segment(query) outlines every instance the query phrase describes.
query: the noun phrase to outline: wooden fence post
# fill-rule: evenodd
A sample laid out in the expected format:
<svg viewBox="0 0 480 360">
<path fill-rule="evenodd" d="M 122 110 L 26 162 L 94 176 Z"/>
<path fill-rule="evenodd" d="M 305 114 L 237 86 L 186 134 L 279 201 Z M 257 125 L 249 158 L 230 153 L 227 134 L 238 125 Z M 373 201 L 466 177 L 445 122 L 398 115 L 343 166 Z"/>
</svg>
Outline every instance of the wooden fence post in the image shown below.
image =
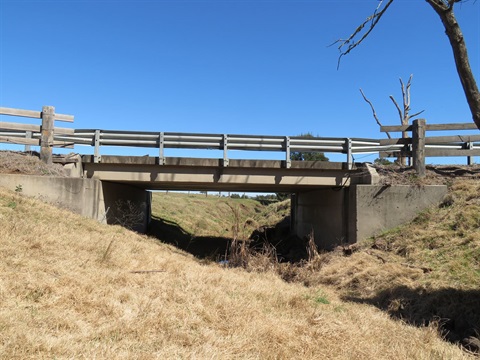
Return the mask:
<svg viewBox="0 0 480 360">
<path fill-rule="evenodd" d="M 54 136 L 54 131 L 55 109 L 53 106 L 42 106 L 42 123 L 41 127 L 40 150 L 40 160 L 47 164 L 52 164 L 52 152 Z"/>
<path fill-rule="evenodd" d="M 425 137 L 426 119 L 418 119 L 413 121 L 412 132 L 412 140 L 413 162 L 413 166 L 417 173 L 418 177 L 422 178 L 425 177 Z"/>
</svg>

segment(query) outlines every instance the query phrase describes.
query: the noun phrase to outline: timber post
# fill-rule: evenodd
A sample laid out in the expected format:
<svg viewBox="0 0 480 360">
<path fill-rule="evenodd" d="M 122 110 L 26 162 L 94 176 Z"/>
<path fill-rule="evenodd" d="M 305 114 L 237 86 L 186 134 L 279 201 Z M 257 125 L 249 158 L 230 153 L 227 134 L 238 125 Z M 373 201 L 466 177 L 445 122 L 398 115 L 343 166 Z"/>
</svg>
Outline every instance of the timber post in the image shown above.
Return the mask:
<svg viewBox="0 0 480 360">
<path fill-rule="evenodd" d="M 413 162 L 413 166 L 419 178 L 425 177 L 425 139 L 426 119 L 418 119 L 413 121 L 412 132 L 412 140 Z"/>
<path fill-rule="evenodd" d="M 53 106 L 43 106 L 41 115 L 42 119 L 41 131 L 40 146 L 40 160 L 47 164 L 52 164 L 52 152 L 54 137 L 54 131 L 55 109 Z"/>
</svg>

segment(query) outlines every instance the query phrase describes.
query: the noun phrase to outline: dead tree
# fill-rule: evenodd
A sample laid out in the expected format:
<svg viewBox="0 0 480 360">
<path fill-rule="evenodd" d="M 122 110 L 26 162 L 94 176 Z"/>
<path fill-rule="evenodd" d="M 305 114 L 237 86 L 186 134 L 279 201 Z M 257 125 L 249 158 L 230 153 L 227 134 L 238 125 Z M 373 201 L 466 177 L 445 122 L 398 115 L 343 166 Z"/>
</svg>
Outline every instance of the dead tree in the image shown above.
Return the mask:
<svg viewBox="0 0 480 360">
<path fill-rule="evenodd" d="M 400 120 L 401 126 L 407 125 L 417 116 L 424 112 L 423 110 L 414 114 L 410 115 L 410 98 L 411 100 L 410 91 L 413 75 L 413 73 L 410 77 L 405 87 L 405 85 L 401 78 L 399 79 L 401 87 L 403 104 L 402 108 L 391 94 L 389 97 L 395 106 L 397 110 Z M 378 125 L 382 126 L 374 107 L 372 103 L 365 95 L 362 89 L 359 89 L 362 95 L 364 100 L 369 104 L 372 110 L 373 115 Z M 406 161 L 406 157 L 402 156 L 397 158 L 397 163 L 403 166 L 407 165 Z M 402 134 L 402 138 L 408 138 L 408 132 L 404 131 Z M 391 138 L 390 134 L 387 131 L 388 138 Z"/>
<path fill-rule="evenodd" d="M 453 53 L 457 72 L 463 88 L 465 96 L 471 112 L 474 123 L 480 130 L 480 92 L 476 83 L 475 78 L 471 69 L 468 56 L 466 43 L 454 13 L 454 5 L 458 3 L 465 3 L 469 0 L 425 0 L 439 16 L 445 29 L 445 32 L 449 40 Z M 362 23 L 356 29 L 347 39 L 340 39 L 335 42 L 338 46 L 340 53 L 338 61 L 338 66 L 343 56 L 349 53 L 364 41 L 373 30 L 394 0 L 380 0 L 374 12 Z"/>
</svg>

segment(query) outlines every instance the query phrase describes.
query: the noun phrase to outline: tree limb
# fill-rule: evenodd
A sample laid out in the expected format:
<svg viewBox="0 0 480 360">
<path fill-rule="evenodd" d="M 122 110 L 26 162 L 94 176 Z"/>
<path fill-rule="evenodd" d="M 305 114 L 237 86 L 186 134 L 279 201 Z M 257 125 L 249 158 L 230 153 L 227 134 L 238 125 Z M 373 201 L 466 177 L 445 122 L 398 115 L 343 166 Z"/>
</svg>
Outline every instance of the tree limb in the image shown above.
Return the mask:
<svg viewBox="0 0 480 360">
<path fill-rule="evenodd" d="M 410 116 L 411 120 L 412 119 L 417 116 L 424 112 L 426 110 L 422 110 L 422 111 L 416 113 Z"/>
<path fill-rule="evenodd" d="M 355 48 L 362 43 L 365 38 L 367 38 L 370 33 L 375 27 L 378 22 L 391 4 L 395 0 L 387 0 L 387 4 L 382 8 L 384 0 L 380 0 L 378 5 L 373 14 L 368 17 L 347 39 L 339 39 L 331 45 L 340 43 L 338 50 L 340 51 L 340 55 L 338 59 L 337 68 L 338 69 L 340 65 L 341 58 L 351 52 Z M 370 24 L 368 29 L 361 37 L 357 42 L 354 38 L 362 32 L 362 31 L 368 24 Z M 346 45 L 347 49 L 343 50 Z"/>
<path fill-rule="evenodd" d="M 453 7 L 456 1 L 451 0 L 447 3 L 440 0 L 425 0 L 436 12 L 439 16 L 443 24 L 453 52 L 456 68 L 472 115 L 473 121 L 480 130 L 480 91 L 477 85 L 472 71 L 470 66 L 466 44 L 462 33 L 453 11 Z M 466 2 L 461 0 L 458 2 Z"/>
<path fill-rule="evenodd" d="M 389 98 L 391 99 L 395 106 L 398 112 L 401 124 L 403 125 L 403 116 L 402 111 L 398 104 L 392 95 L 390 95 Z"/>
<path fill-rule="evenodd" d="M 372 103 L 366 97 L 362 89 L 361 88 L 359 89 L 362 95 L 364 100 L 370 105 L 373 115 L 373 116 L 377 123 L 380 127 L 383 126 L 379 120 L 376 113 L 375 109 Z M 390 140 L 391 138 L 389 132 L 386 132 L 386 136 L 387 135 Z"/>
</svg>

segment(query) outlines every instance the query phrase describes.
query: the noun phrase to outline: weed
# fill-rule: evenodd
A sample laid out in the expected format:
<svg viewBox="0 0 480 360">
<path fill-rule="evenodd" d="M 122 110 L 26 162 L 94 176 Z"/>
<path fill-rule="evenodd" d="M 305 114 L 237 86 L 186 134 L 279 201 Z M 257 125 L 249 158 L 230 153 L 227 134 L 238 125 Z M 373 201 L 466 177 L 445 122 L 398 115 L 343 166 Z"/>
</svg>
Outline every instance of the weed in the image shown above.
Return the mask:
<svg viewBox="0 0 480 360">
<path fill-rule="evenodd" d="M 315 296 L 307 295 L 306 298 L 307 300 L 311 300 L 316 304 L 323 304 L 327 305 L 331 303 L 330 302 L 327 298 L 325 294 L 321 291 L 319 291 Z"/>
<path fill-rule="evenodd" d="M 114 241 L 114 239 L 112 239 L 109 243 L 107 247 L 103 253 L 101 261 L 103 262 L 109 259 L 113 250 L 112 246 Z"/>
<path fill-rule="evenodd" d="M 141 206 L 132 201 L 128 200 L 117 200 L 114 205 L 113 209 L 110 209 L 111 214 L 111 218 L 113 218 L 113 223 L 120 225 L 130 230 L 133 230 L 143 223 L 144 217 L 144 213 Z"/>
<path fill-rule="evenodd" d="M 21 184 L 20 184 L 16 186 L 15 191 L 17 193 L 21 193 L 23 190 L 23 188 Z"/>
<path fill-rule="evenodd" d="M 317 246 L 315 242 L 313 228 L 307 237 L 307 247 L 308 261 L 310 262 L 317 258 L 319 254 Z"/>
<path fill-rule="evenodd" d="M 326 297 L 322 296 L 318 296 L 314 299 L 315 303 L 320 304 L 330 304 L 329 300 Z"/>
</svg>

